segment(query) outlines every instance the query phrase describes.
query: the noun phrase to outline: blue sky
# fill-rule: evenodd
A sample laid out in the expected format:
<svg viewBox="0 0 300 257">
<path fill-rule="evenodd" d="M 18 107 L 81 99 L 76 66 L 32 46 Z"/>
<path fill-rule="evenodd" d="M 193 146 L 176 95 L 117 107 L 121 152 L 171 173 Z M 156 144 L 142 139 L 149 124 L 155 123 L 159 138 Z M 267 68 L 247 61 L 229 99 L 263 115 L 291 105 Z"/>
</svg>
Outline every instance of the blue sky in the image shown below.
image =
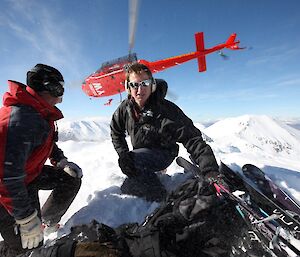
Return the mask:
<svg viewBox="0 0 300 257">
<path fill-rule="evenodd" d="M 194 32 L 203 31 L 205 36 L 205 47 L 210 47 L 225 41 L 231 33 L 236 32 L 241 42 L 241 46 L 246 46 L 252 49 L 241 51 L 223 51 L 230 59 L 225 61 L 216 52 L 207 56 L 207 71 L 203 73 L 197 72 L 197 61 L 192 61 L 156 74 L 156 77 L 168 80 L 170 94 L 169 98 L 182 108 L 193 120 L 204 121 L 247 114 L 264 114 L 278 118 L 300 118 L 300 95 L 300 0 L 251 0 L 233 0 L 229 1 L 219 0 L 141 0 L 140 5 L 134 50 L 140 59 L 152 61 L 172 56 L 195 51 Z M 63 73 L 66 83 L 66 92 L 63 103 L 57 106 L 64 112 L 66 118 L 79 118 L 95 116 L 111 116 L 119 103 L 119 96 L 115 95 L 111 106 L 103 106 L 108 98 L 89 98 L 81 90 L 81 83 L 85 77 L 100 67 L 103 62 L 123 56 L 128 53 L 128 2 L 124 0 L 50 0 L 46 1 L 30 0 L 1 0 L 0 5 L 0 57 L 0 92 L 1 96 L 7 89 L 7 79 L 25 82 L 26 71 L 38 63 L 44 63 L 56 67 Z"/>
</svg>

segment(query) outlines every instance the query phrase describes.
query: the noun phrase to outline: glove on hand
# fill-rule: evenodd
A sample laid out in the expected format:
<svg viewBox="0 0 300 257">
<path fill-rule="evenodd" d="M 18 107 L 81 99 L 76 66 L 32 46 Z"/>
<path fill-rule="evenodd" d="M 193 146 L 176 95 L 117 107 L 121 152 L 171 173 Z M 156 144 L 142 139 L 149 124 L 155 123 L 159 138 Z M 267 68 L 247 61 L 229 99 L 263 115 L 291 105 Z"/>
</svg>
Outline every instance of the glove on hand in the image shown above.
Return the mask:
<svg viewBox="0 0 300 257">
<path fill-rule="evenodd" d="M 57 167 L 62 169 L 68 174 L 73 177 L 78 178 L 82 178 L 83 175 L 82 170 L 78 165 L 72 162 L 67 162 L 69 161 L 65 158 L 64 158 L 57 163 Z"/>
<path fill-rule="evenodd" d="M 16 220 L 16 222 L 19 226 L 19 231 L 21 239 L 22 246 L 25 250 L 27 248 L 29 249 L 36 248 L 43 239 L 43 232 L 40 218 L 37 215 L 37 210 L 35 210 L 34 213 L 29 216 L 25 218 L 20 220 Z"/>
<path fill-rule="evenodd" d="M 129 152 L 125 152 L 119 155 L 118 163 L 120 168 L 121 168 L 122 172 L 130 178 L 132 177 L 136 177 L 138 174 L 135 167 L 134 163 L 133 154 L 132 152 L 128 151 Z"/>
</svg>

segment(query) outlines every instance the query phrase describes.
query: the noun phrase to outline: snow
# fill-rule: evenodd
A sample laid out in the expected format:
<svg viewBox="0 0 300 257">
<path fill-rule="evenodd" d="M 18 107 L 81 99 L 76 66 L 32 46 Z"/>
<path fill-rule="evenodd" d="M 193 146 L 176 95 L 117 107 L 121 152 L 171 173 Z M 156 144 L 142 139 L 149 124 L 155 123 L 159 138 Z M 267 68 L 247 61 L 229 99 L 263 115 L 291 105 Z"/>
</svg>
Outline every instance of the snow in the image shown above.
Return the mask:
<svg viewBox="0 0 300 257">
<path fill-rule="evenodd" d="M 110 140 L 109 118 L 96 117 L 82 120 L 63 120 L 58 122 L 59 134 L 59 140 L 58 144 L 70 161 L 76 162 L 83 170 L 82 186 L 77 196 L 67 212 L 63 217 L 61 221 L 62 228 L 58 231 L 58 236 L 68 233 L 71 226 L 79 224 L 88 223 L 93 219 L 111 226 L 115 227 L 123 223 L 134 222 L 142 222 L 145 216 L 153 211 L 159 204 L 155 202 L 148 202 L 137 197 L 121 194 L 120 186 L 125 178 L 118 166 L 118 157 Z M 263 169 L 267 175 L 295 199 L 299 204 L 300 200 L 300 131 L 288 125 L 282 121 L 278 121 L 266 116 L 245 115 L 238 117 L 223 119 L 207 127 L 199 123 L 194 123 L 202 131 L 215 153 L 217 160 L 223 162 L 236 170 L 247 163 L 251 163 Z M 184 174 L 182 169 L 174 161 L 168 169 L 166 175 L 160 175 L 160 179 L 169 191 L 175 188 L 187 178 L 188 174 Z M 50 192 L 40 191 L 41 204 L 43 203 Z M 180 145 L 180 155 L 187 158 L 189 153 Z M 53 234 L 45 238 L 49 241 L 57 235 Z M 128 137 L 128 145 L 130 141 Z"/>
<path fill-rule="evenodd" d="M 216 155 L 226 163 L 236 163 L 241 166 L 247 162 L 254 164 L 261 168 L 266 165 L 285 168 L 292 170 L 300 170 L 299 158 L 300 154 L 300 131 L 273 119 L 267 116 L 260 116 L 246 115 L 238 117 L 225 119 L 218 122 L 205 129 L 204 132 L 215 141 L 211 143 Z"/>
</svg>

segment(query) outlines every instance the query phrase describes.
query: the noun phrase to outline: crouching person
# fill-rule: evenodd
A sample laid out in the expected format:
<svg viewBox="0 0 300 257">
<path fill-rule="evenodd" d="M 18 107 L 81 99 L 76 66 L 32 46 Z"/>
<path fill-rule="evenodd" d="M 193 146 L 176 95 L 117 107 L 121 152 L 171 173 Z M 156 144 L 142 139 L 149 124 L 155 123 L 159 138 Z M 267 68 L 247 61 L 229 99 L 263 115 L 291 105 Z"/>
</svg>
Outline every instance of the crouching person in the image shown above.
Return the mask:
<svg viewBox="0 0 300 257">
<path fill-rule="evenodd" d="M 134 63 L 127 67 L 126 76 L 125 87 L 128 93 L 128 98 L 123 101 L 112 116 L 111 125 L 111 136 L 114 147 L 119 156 L 118 162 L 121 170 L 127 177 L 121 187 L 122 193 L 142 197 L 150 201 L 163 201 L 167 193 L 156 174 L 156 172 L 166 169 L 173 161 L 178 154 L 180 142 L 186 148 L 200 168 L 202 172 L 206 174 L 210 173 L 218 174 L 218 165 L 211 147 L 202 139 L 201 131 L 196 128 L 191 120 L 183 112 L 177 105 L 165 99 L 167 91 L 167 82 L 163 80 L 153 78 L 151 70 L 145 65 L 138 63 Z M 130 152 L 126 139 L 127 133 L 130 137 L 133 149 Z"/>
<path fill-rule="evenodd" d="M 16 255 L 43 244 L 44 227 L 47 232 L 56 231 L 58 223 L 78 193 L 81 183 L 82 172 L 79 166 L 67 160 L 63 153 L 56 144 L 58 138 L 56 129 L 55 122 L 63 117 L 62 113 L 55 105 L 61 102 L 64 91 L 64 79 L 60 72 L 55 68 L 42 64 L 38 64 L 27 73 L 27 85 L 14 81 L 9 81 L 9 91 L 4 94 L 3 101 L 3 106 L 0 111 L 0 233 L 4 240 L 0 244 L 0 257 L 15 257 Z M 40 207 L 38 190 L 53 190 L 42 209 Z M 53 166 L 44 165 L 49 158 Z"/>
</svg>

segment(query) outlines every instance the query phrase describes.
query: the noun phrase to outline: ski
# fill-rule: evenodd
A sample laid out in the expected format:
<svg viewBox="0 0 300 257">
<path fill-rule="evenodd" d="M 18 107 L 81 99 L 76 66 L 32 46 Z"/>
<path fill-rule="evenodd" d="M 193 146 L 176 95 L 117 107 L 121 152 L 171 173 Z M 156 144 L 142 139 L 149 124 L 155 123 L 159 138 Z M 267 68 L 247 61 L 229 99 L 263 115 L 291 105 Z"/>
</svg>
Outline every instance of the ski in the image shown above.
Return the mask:
<svg viewBox="0 0 300 257">
<path fill-rule="evenodd" d="M 277 215 L 277 219 L 273 219 L 280 224 L 283 228 L 288 230 L 295 238 L 300 239 L 300 222 L 298 212 L 299 214 L 300 210 L 293 202 L 291 198 L 288 198 L 287 194 L 283 195 L 283 191 L 277 189 L 276 192 L 280 193 L 279 195 L 275 195 L 275 191 L 272 190 L 271 184 L 275 187 L 273 183 L 270 183 L 270 180 L 266 180 L 264 173 L 260 169 L 255 166 L 250 164 L 245 164 L 242 168 L 244 184 L 252 196 L 256 201 L 261 208 L 267 211 L 269 215 Z M 285 205 L 291 206 L 294 208 L 288 209 Z M 283 202 L 286 201 L 286 203 Z"/>
<path fill-rule="evenodd" d="M 296 256 L 300 255 L 300 250 L 299 241 L 295 237 L 300 227 L 297 221 L 284 210 L 278 206 L 254 186 L 254 182 L 253 182 L 243 174 L 234 171 L 229 168 L 225 164 L 221 163 L 220 168 L 220 173 L 224 176 L 224 180 L 229 188 L 224 187 L 219 181 L 215 181 L 214 185 L 218 193 L 228 199 L 236 203 L 236 208 L 246 223 L 250 231 L 248 231 L 251 241 L 255 241 L 261 245 L 264 250 L 272 256 Z M 182 157 L 178 157 L 176 161 L 179 166 L 183 167 L 185 171 L 189 171 L 198 179 L 203 179 L 203 178 L 198 167 Z M 244 192 L 242 196 L 231 193 L 238 190 Z M 267 207 L 268 211 L 263 210 Z M 270 210 L 274 211 L 268 214 Z M 263 207 L 260 203 L 264 203 Z"/>
<path fill-rule="evenodd" d="M 300 215 L 300 207 L 298 203 L 289 195 L 283 190 L 276 185 L 263 171 L 254 165 L 250 164 L 247 164 L 243 166 L 242 170 L 245 177 L 253 182 L 257 188 L 258 191 L 260 191 L 266 196 L 273 201 L 283 209 L 287 210 L 293 213 L 295 217 Z"/>
</svg>

